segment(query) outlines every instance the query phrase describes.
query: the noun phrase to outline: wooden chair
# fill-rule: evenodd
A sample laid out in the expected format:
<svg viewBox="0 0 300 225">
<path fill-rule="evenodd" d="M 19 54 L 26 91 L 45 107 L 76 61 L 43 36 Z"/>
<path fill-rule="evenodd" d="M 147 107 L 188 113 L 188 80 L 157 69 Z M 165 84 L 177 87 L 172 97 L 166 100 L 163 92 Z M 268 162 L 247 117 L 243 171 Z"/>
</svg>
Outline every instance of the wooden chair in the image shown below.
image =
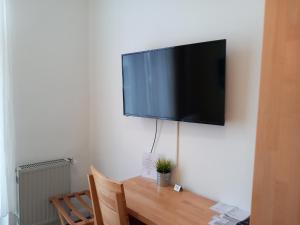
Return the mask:
<svg viewBox="0 0 300 225">
<path fill-rule="evenodd" d="M 113 180 L 104 176 L 93 167 L 91 168 L 92 175 L 89 175 L 89 182 L 94 213 L 95 225 L 129 225 L 129 217 L 127 211 L 124 189 L 123 184 Z"/>
</svg>

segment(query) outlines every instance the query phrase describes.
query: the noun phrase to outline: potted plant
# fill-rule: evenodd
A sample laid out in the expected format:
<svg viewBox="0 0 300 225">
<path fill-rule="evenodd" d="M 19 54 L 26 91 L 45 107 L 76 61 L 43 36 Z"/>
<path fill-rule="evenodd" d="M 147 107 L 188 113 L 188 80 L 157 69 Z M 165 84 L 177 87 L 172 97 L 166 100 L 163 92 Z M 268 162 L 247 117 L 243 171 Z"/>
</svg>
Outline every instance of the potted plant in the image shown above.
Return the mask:
<svg viewBox="0 0 300 225">
<path fill-rule="evenodd" d="M 162 159 L 158 159 L 157 163 L 156 161 L 157 177 L 157 184 L 162 187 L 165 187 L 169 185 L 170 184 L 171 174 L 172 164 L 170 160 Z"/>
</svg>

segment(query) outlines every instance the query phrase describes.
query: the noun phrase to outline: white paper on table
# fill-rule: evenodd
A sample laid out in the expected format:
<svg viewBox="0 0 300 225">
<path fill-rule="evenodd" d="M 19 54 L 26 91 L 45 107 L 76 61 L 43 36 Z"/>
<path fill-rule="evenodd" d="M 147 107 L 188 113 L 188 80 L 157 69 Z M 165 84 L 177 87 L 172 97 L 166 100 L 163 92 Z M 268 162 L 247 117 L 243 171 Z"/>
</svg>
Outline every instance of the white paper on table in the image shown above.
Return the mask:
<svg viewBox="0 0 300 225">
<path fill-rule="evenodd" d="M 226 224 L 230 221 L 224 218 L 217 218 L 219 219 L 215 219 L 214 218 L 213 223 L 219 222 L 218 223 L 226 225 Z"/>
<path fill-rule="evenodd" d="M 250 213 L 246 211 L 236 207 L 234 208 L 225 214 L 228 216 L 237 220 L 242 221 L 246 219 L 250 216 Z"/>
<path fill-rule="evenodd" d="M 229 205 L 219 202 L 218 203 L 214 205 L 211 207 L 209 208 L 212 210 L 216 212 L 221 214 L 225 214 L 230 211 L 234 209 L 235 207 L 236 209 L 236 207 Z"/>
<path fill-rule="evenodd" d="M 156 163 L 158 159 L 158 156 L 153 153 L 144 153 L 143 157 L 142 166 L 142 176 L 145 177 L 150 178 L 156 180 L 157 176 L 156 167 Z"/>
<path fill-rule="evenodd" d="M 214 215 L 209 223 L 209 225 L 213 225 L 217 220 L 218 222 L 219 216 L 215 215 Z"/>
<path fill-rule="evenodd" d="M 223 214 L 222 214 L 218 216 L 214 216 L 210 222 L 209 221 L 209 225 L 236 225 L 239 221 L 230 217 L 227 216 Z"/>
</svg>

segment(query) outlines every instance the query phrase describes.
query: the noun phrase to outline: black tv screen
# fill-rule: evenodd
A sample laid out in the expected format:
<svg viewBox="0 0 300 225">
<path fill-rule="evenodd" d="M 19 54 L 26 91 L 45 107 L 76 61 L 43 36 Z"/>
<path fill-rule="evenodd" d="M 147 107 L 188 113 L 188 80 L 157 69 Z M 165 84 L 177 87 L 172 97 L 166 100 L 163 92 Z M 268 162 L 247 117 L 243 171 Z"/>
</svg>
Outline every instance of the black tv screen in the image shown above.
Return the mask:
<svg viewBox="0 0 300 225">
<path fill-rule="evenodd" d="M 152 50 L 126 54 L 122 54 L 123 94 L 123 107 L 124 115 L 131 116 L 143 117 L 209 124 L 224 125 L 225 121 L 224 116 L 225 112 L 225 70 L 226 48 L 226 40 L 213 41 Z"/>
</svg>

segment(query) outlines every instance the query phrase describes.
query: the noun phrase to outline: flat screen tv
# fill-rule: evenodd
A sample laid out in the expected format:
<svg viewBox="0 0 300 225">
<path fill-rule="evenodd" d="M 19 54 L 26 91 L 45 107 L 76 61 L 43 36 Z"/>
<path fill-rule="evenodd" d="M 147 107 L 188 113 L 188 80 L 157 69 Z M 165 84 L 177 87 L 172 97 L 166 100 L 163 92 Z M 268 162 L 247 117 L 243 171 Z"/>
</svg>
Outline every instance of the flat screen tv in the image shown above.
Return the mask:
<svg viewBox="0 0 300 225">
<path fill-rule="evenodd" d="M 225 121 L 225 70 L 226 48 L 226 39 L 185 45 L 132 53 L 122 55 L 123 96 L 123 113 L 127 116 L 132 116 L 200 123 L 220 125 L 224 125 Z"/>
</svg>

